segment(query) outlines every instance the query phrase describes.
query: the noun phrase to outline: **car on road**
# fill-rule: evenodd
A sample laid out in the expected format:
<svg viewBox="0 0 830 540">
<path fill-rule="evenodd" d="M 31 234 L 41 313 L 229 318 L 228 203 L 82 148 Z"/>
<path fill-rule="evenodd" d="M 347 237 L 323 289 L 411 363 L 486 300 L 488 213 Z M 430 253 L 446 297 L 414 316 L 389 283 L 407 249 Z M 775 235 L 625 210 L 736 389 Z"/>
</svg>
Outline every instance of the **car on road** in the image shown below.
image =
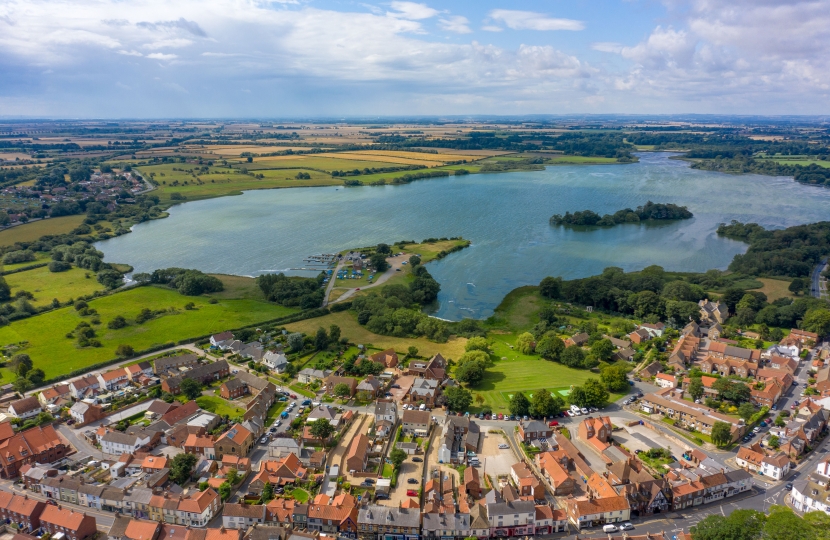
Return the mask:
<svg viewBox="0 0 830 540">
<path fill-rule="evenodd" d="M 617 526 L 612 524 L 607 524 L 603 526 L 603 532 L 606 533 L 611 533 L 616 532 L 619 530 Z"/>
<path fill-rule="evenodd" d="M 412 460 L 414 462 L 419 462 L 417 463 L 423 462 L 423 459 L 419 457 L 413 457 Z"/>
<path fill-rule="evenodd" d="M 273 433 L 277 431 L 277 428 L 275 427 L 273 427 L 268 430 L 270 431 L 268 432 Z"/>
<path fill-rule="evenodd" d="M 505 443 L 500 443 L 498 446 L 499 449 L 508 449 L 509 447 L 509 445 Z"/>
<path fill-rule="evenodd" d="M 549 427 L 555 427 L 559 425 L 558 421 L 552 421 L 549 423 Z"/>
<path fill-rule="evenodd" d="M 407 481 L 408 484 L 417 484 L 419 483 L 417 479 L 413 478 L 409 478 Z"/>
<path fill-rule="evenodd" d="M 260 444 L 266 444 L 268 441 L 268 437 L 264 436 L 260 438 L 259 443 Z"/>
<path fill-rule="evenodd" d="M 634 529 L 634 526 L 629 522 L 625 522 L 620 526 L 620 530 L 626 531 L 624 530 L 630 530 Z"/>
<path fill-rule="evenodd" d="M 791 483 L 787 483 L 785 486 L 785 488 L 786 490 L 791 491 L 793 488 L 793 484 Z"/>
</svg>

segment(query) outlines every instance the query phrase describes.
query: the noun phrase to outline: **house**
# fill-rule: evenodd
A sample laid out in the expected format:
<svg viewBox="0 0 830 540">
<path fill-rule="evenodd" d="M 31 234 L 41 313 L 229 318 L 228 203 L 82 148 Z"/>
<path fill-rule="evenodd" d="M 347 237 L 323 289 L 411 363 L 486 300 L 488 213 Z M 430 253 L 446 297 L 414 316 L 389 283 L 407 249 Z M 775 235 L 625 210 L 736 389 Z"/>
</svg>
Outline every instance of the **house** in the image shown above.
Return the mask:
<svg viewBox="0 0 830 540">
<path fill-rule="evenodd" d="M 372 375 L 370 374 L 362 381 L 357 385 L 356 390 L 361 399 L 368 401 L 373 399 L 381 395 L 383 391 L 382 383 Z"/>
<path fill-rule="evenodd" d="M 399 362 L 398 354 L 392 348 L 379 352 L 369 356 L 368 359 L 373 362 L 379 364 L 385 368 L 393 368 L 397 366 Z"/>
<path fill-rule="evenodd" d="M 275 352 L 269 351 L 264 354 L 261 362 L 270 369 L 279 373 L 283 373 L 287 369 L 288 361 L 285 355 L 281 352 Z"/>
<path fill-rule="evenodd" d="M 528 497 L 534 500 L 545 500 L 545 491 L 544 487 L 537 477 L 532 472 L 524 462 L 517 462 L 511 468 L 510 477 L 516 486 L 520 497 Z"/>
<path fill-rule="evenodd" d="M 346 493 L 341 494 L 326 502 L 316 500 L 308 505 L 307 530 L 313 533 L 327 534 L 333 537 L 350 538 L 356 536 L 358 529 L 358 511 L 356 498 Z"/>
<path fill-rule="evenodd" d="M 698 323 L 694 321 L 690 321 L 681 331 L 681 336 L 689 336 L 697 338 L 703 337 L 702 336 L 700 327 Z"/>
<path fill-rule="evenodd" d="M 189 434 L 183 446 L 185 453 L 200 455 L 205 456 L 207 459 L 216 460 L 215 446 L 215 442 L 212 436 L 200 436 L 196 434 Z"/>
<path fill-rule="evenodd" d="M 44 407 L 50 404 L 55 403 L 58 399 L 69 400 L 71 396 L 70 385 L 68 384 L 59 384 L 39 392 L 38 398 L 40 402 Z"/>
<path fill-rule="evenodd" d="M 168 356 L 155 359 L 153 363 L 154 367 L 154 373 L 157 375 L 162 375 L 174 370 L 178 371 L 180 368 L 191 369 L 198 365 L 198 357 L 194 354 L 181 354 L 183 355 L 172 356 Z"/>
<path fill-rule="evenodd" d="M 375 402 L 375 408 L 374 412 L 375 418 L 375 431 L 377 436 L 381 438 L 385 438 L 391 435 L 391 430 L 397 422 L 397 406 L 393 401 L 380 399 Z"/>
<path fill-rule="evenodd" d="M 97 377 L 101 387 L 106 389 L 108 391 L 113 391 L 122 389 L 130 384 L 130 380 L 127 369 L 119 368 L 111 371 L 97 374 Z"/>
<path fill-rule="evenodd" d="M 647 366 L 641 369 L 639 373 L 641 377 L 646 378 L 654 377 L 658 373 L 662 371 L 662 365 L 657 361 L 651 363 Z"/>
<path fill-rule="evenodd" d="M 320 381 L 325 379 L 331 375 L 331 370 L 321 370 L 309 368 L 305 368 L 298 373 L 298 382 L 308 384 L 320 380 Z"/>
<path fill-rule="evenodd" d="M 757 364 L 761 358 L 761 351 L 758 349 L 748 349 L 734 346 L 722 341 L 714 341 L 709 343 L 708 356 L 717 359 L 722 359 L 726 360 L 730 359 L 749 362 Z"/>
<path fill-rule="evenodd" d="M 185 378 L 190 378 L 198 381 L 203 384 L 219 380 L 229 375 L 230 371 L 227 361 L 223 360 L 197 365 L 182 375 L 177 375 L 169 377 L 162 382 L 162 389 L 166 392 L 173 394 L 179 394 L 181 381 Z M 238 375 L 246 372 L 240 371 Z"/>
<path fill-rule="evenodd" d="M 563 509 L 555 509 L 551 506 L 547 505 L 537 505 L 535 519 L 535 533 L 537 536 L 542 535 L 547 535 L 559 532 L 565 532 L 567 529 L 567 523 L 568 519 L 567 514 Z"/>
<path fill-rule="evenodd" d="M 371 447 L 369 439 L 361 433 L 355 436 L 351 441 L 344 459 L 344 469 L 351 472 L 363 472 L 366 468 L 368 460 L 368 451 Z"/>
<path fill-rule="evenodd" d="M 565 500 L 565 505 L 569 520 L 576 529 L 580 530 L 584 527 L 590 527 L 612 523 L 630 521 L 630 506 L 627 498 L 623 496 L 613 496 L 596 499 L 577 498 Z"/>
<path fill-rule="evenodd" d="M 234 337 L 233 333 L 229 331 L 224 332 L 212 335 L 209 340 L 211 347 L 220 348 L 218 349 L 224 350 L 228 349 L 233 341 Z"/>
<path fill-rule="evenodd" d="M 397 508 L 395 507 L 370 504 L 359 509 L 358 518 L 358 537 L 362 540 L 418 540 L 421 530 L 421 514 L 420 509 Z M 395 534 L 388 534 L 392 530 Z"/>
<path fill-rule="evenodd" d="M 44 464 L 52 463 L 65 457 L 71 451 L 71 447 L 64 443 L 50 423 L 43 426 L 34 427 L 16 434 L 0 442 L 0 477 L 8 479 L 17 478 L 20 468 L 27 464 L 38 463 Z"/>
<path fill-rule="evenodd" d="M 625 349 L 630 348 L 631 344 L 628 340 L 619 339 L 614 337 L 603 334 L 603 338 L 609 340 L 616 349 Z"/>
<path fill-rule="evenodd" d="M 791 382 L 785 386 L 779 379 L 770 378 L 758 383 L 763 385 L 763 389 L 751 388 L 750 402 L 759 407 L 765 406 L 770 408 L 776 404 L 786 390 L 790 388 L 792 378 L 788 373 L 787 375 Z"/>
<path fill-rule="evenodd" d="M 822 368 L 818 370 L 815 376 L 816 382 L 814 386 L 821 396 L 826 396 L 830 395 L 830 366 Z"/>
<path fill-rule="evenodd" d="M 651 339 L 652 335 L 646 330 L 641 328 L 630 333 L 628 336 L 632 343 L 641 344 Z"/>
<path fill-rule="evenodd" d="M 722 335 L 724 331 L 720 323 L 715 323 L 710 326 L 706 334 L 709 340 L 714 340 L 719 339 Z"/>
<path fill-rule="evenodd" d="M 535 439 L 548 439 L 553 433 L 553 429 L 543 422 L 538 420 L 530 420 L 525 422 L 520 423 L 518 427 L 518 433 L 521 440 L 527 444 L 528 444 Z"/>
<path fill-rule="evenodd" d="M 480 499 L 482 490 L 482 484 L 478 470 L 474 467 L 467 467 L 464 469 L 463 482 L 461 490 L 464 495 L 470 496 L 476 500 Z"/>
<path fill-rule="evenodd" d="M 795 481 L 791 494 L 793 505 L 799 512 L 820 511 L 830 514 L 830 459 L 825 459 L 817 464 L 815 470 L 807 476 Z"/>
<path fill-rule="evenodd" d="M 248 384 L 237 378 L 226 380 L 220 387 L 220 396 L 224 399 L 229 400 L 238 398 L 248 393 Z"/>
<path fill-rule="evenodd" d="M 323 419 L 327 420 L 332 426 L 337 427 L 340 423 L 342 416 L 337 410 L 323 405 L 316 407 L 311 411 L 306 419 L 306 424 L 312 424 L 318 420 Z"/>
<path fill-rule="evenodd" d="M 765 456 L 762 461 L 761 467 L 759 473 L 771 478 L 774 480 L 782 480 L 790 470 L 791 466 L 791 462 L 789 456 L 780 451 L 773 456 Z"/>
<path fill-rule="evenodd" d="M 468 417 L 462 417 L 450 415 L 445 418 L 441 436 L 439 439 L 438 460 L 443 463 L 464 462 L 467 452 L 477 452 L 481 436 L 480 427 Z"/>
<path fill-rule="evenodd" d="M 215 444 L 215 450 L 217 459 L 221 460 L 225 453 L 239 457 L 246 457 L 255 441 L 253 433 L 241 425 L 237 423 L 219 437 Z"/>
<path fill-rule="evenodd" d="M 673 388 L 677 387 L 677 378 L 673 375 L 662 373 L 658 373 L 655 377 L 655 384 L 663 388 Z"/>
<path fill-rule="evenodd" d="M 87 403 L 82 401 L 77 401 L 70 409 L 70 415 L 76 423 L 76 428 L 104 418 L 106 414 L 103 408 L 97 405 Z"/>
<path fill-rule="evenodd" d="M 31 533 L 40 528 L 40 517 L 47 503 L 31 498 L 26 495 L 14 495 L 8 492 L 2 492 L 0 495 L 0 518 L 11 521 L 12 523 L 22 525 L 22 530 L 26 532 Z"/>
<path fill-rule="evenodd" d="M 801 348 L 808 348 L 818 343 L 819 339 L 818 334 L 794 328 L 795 329 L 791 329 L 790 333 L 782 339 L 780 343 L 783 345 L 795 345 Z"/>
<path fill-rule="evenodd" d="M 282 458 L 290 454 L 300 457 L 303 453 L 304 445 L 302 441 L 299 442 L 292 438 L 286 437 L 277 437 L 270 442 L 268 448 L 268 455 L 272 458 Z"/>
<path fill-rule="evenodd" d="M 581 421 L 578 428 L 578 432 L 580 439 L 593 444 L 600 453 L 607 447 L 612 434 L 613 427 L 610 418 L 606 416 L 599 416 L 597 417 L 587 417 Z"/>
<path fill-rule="evenodd" d="M 409 391 L 404 400 L 409 403 L 418 405 L 423 404 L 430 408 L 436 407 L 436 401 L 440 393 L 440 381 L 437 379 L 431 379 L 416 377 Z"/>
<path fill-rule="evenodd" d="M 648 394 L 641 399 L 640 406 L 643 411 L 650 414 L 657 413 L 662 414 L 666 417 L 675 420 L 675 425 L 683 425 L 694 428 L 706 434 L 710 434 L 714 423 L 720 421 L 730 424 L 733 440 L 742 435 L 746 428 L 743 422 L 727 415 L 722 414 L 701 404 L 694 404 L 670 397 L 671 390 L 666 389 L 656 393 Z"/>
<path fill-rule="evenodd" d="M 133 382 L 138 381 L 142 377 L 153 377 L 154 373 L 153 367 L 151 366 L 149 362 L 144 361 L 137 364 L 133 364 L 125 367 L 125 369 L 128 379 Z"/>
<path fill-rule="evenodd" d="M 643 329 L 647 331 L 651 337 L 662 337 L 665 326 L 663 323 L 660 322 L 656 323 L 644 323 L 640 325 L 640 329 Z"/>
<path fill-rule="evenodd" d="M 450 539 L 457 538 L 461 539 L 470 537 L 470 514 L 465 512 L 457 512 L 453 511 L 444 513 L 424 513 L 422 517 L 422 537 L 426 540 L 431 540 Z"/>
<path fill-rule="evenodd" d="M 430 413 L 426 411 L 408 410 L 404 410 L 402 417 L 402 432 L 405 434 L 415 434 L 423 436 L 428 434 L 430 422 Z"/>
<path fill-rule="evenodd" d="M 334 395 L 335 389 L 338 385 L 343 384 L 348 388 L 348 397 L 353 397 L 356 391 L 357 383 L 357 379 L 350 377 L 343 377 L 335 375 L 329 375 L 323 382 L 323 388 L 326 393 L 330 395 Z"/>
<path fill-rule="evenodd" d="M 584 345 L 588 342 L 590 336 L 586 333 L 582 332 L 584 333 L 579 333 L 566 339 L 564 342 L 566 346 L 578 346 L 580 347 Z"/>
<path fill-rule="evenodd" d="M 511 501 L 498 500 L 494 502 L 487 502 L 486 506 L 491 537 L 504 537 L 533 535 L 535 531 L 535 520 L 536 510 L 534 501 L 515 500 Z"/>
<path fill-rule="evenodd" d="M 19 400 L 13 401 L 9 404 L 8 415 L 23 420 L 37 416 L 42 412 L 42 408 L 40 402 L 36 396 L 31 396 Z"/>
<path fill-rule="evenodd" d="M 254 476 L 249 486 L 249 491 L 260 495 L 267 482 L 276 487 L 294 483 L 298 480 L 305 480 L 308 476 L 308 472 L 299 459 L 295 454 L 289 454 L 277 460 L 265 460 L 260 463 L 260 469 Z"/>
<path fill-rule="evenodd" d="M 701 322 L 712 325 L 716 323 L 723 324 L 728 317 L 728 309 L 725 303 L 717 302 L 711 302 L 707 299 L 699 300 L 699 305 L 701 318 Z"/>
<path fill-rule="evenodd" d="M 59 535 L 68 540 L 83 540 L 97 534 L 97 525 L 94 517 L 83 512 L 77 512 L 73 510 L 65 508 L 60 508 L 56 506 L 46 505 L 40 516 L 40 527 L 54 538 Z"/>
<path fill-rule="evenodd" d="M 130 434 L 108 430 L 99 440 L 103 452 L 108 454 L 119 455 L 126 453 L 134 453 L 140 449 L 149 447 L 152 443 L 154 438 L 159 440 L 161 436 L 157 433 L 155 438 L 151 432 L 143 430 L 134 434 Z"/>
<path fill-rule="evenodd" d="M 617 359 L 627 361 L 629 362 L 633 361 L 637 353 L 638 352 L 633 349 L 629 347 L 627 348 L 621 349 L 615 352 L 614 355 Z"/>
<path fill-rule="evenodd" d="M 798 366 L 798 362 L 793 358 L 771 354 L 769 357 L 768 367 L 774 369 L 785 370 L 793 374 L 796 370 Z"/>
<path fill-rule="evenodd" d="M 763 449 L 759 443 L 755 443 L 750 446 L 741 446 L 738 450 L 736 458 L 736 464 L 742 468 L 756 473 L 761 467 L 763 461 L 766 455 Z"/>
<path fill-rule="evenodd" d="M 231 529 L 242 529 L 246 530 L 250 527 L 261 524 L 266 523 L 266 506 L 263 504 L 247 504 L 225 503 L 222 512 L 222 526 Z"/>
<path fill-rule="evenodd" d="M 566 496 L 572 494 L 576 486 L 575 482 L 572 477 L 568 474 L 567 468 L 569 459 L 567 455 L 563 455 L 553 452 L 542 452 L 536 455 L 535 460 L 537 466 L 541 473 L 543 478 L 553 490 L 555 496 Z"/>
<path fill-rule="evenodd" d="M 446 361 L 440 353 L 433 356 L 430 360 L 426 361 L 415 359 L 411 360 L 407 369 L 407 374 L 416 376 L 420 378 L 432 380 L 443 381 L 446 375 Z"/>
</svg>

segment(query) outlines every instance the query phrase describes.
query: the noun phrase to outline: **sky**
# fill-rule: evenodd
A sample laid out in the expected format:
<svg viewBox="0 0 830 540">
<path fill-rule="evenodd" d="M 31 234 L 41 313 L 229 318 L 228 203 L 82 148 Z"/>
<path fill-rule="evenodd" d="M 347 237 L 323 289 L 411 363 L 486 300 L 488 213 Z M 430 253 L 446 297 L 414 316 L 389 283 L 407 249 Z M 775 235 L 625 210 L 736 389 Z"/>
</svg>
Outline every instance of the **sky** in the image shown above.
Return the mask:
<svg viewBox="0 0 830 540">
<path fill-rule="evenodd" d="M 427 0 L 423 2 L 324 0 L 0 0 L 0 115 L 57 118 L 265 118 L 414 115 L 635 114 L 830 114 L 830 0 Z"/>
</svg>

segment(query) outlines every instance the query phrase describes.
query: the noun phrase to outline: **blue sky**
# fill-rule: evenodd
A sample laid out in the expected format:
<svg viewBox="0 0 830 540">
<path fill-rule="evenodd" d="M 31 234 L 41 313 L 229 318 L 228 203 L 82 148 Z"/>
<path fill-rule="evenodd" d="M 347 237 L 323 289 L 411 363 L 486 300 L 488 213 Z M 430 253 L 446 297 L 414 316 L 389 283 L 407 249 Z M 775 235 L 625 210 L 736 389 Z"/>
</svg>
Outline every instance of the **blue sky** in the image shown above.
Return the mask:
<svg viewBox="0 0 830 540">
<path fill-rule="evenodd" d="M 485 0 L 471 1 L 227 0 L 5 0 L 0 3 L 0 115 L 64 117 L 276 117 L 313 116 L 626 113 L 830 114 L 830 0 Z"/>
</svg>

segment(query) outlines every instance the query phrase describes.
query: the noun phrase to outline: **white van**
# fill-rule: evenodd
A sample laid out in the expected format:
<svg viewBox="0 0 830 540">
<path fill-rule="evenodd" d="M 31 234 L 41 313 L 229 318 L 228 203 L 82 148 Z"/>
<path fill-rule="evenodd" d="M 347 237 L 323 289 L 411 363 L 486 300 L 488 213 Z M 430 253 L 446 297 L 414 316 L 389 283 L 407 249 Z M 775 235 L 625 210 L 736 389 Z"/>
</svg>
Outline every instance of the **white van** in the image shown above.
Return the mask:
<svg viewBox="0 0 830 540">
<path fill-rule="evenodd" d="M 426 409 L 426 405 L 422 403 L 419 408 L 420 411 L 424 411 Z"/>
<path fill-rule="evenodd" d="M 603 526 L 603 532 L 606 533 L 613 533 L 618 531 L 618 527 L 615 525 L 611 524 L 607 524 Z"/>
</svg>

